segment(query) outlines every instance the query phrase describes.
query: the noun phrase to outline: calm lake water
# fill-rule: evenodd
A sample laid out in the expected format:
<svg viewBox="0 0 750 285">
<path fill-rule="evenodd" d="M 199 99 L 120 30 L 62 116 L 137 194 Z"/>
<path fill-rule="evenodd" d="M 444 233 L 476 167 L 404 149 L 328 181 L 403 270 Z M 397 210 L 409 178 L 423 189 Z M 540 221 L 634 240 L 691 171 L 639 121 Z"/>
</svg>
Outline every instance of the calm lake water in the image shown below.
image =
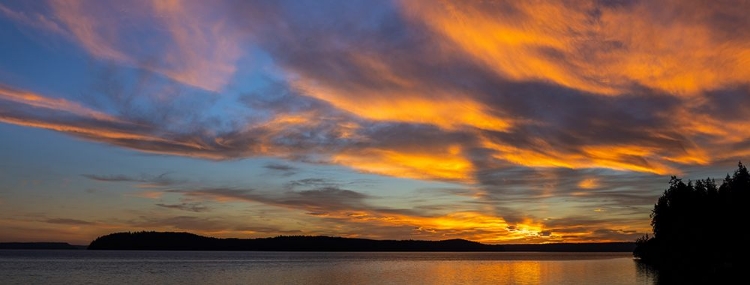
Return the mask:
<svg viewBox="0 0 750 285">
<path fill-rule="evenodd" d="M 451 253 L 416 253 L 262 252 L 116 251 L 56 250 L 0 250 L 0 284 L 353 284 L 585 284 L 654 284 L 654 276 L 638 268 L 630 253 L 545 253 L 523 252 Z"/>
</svg>

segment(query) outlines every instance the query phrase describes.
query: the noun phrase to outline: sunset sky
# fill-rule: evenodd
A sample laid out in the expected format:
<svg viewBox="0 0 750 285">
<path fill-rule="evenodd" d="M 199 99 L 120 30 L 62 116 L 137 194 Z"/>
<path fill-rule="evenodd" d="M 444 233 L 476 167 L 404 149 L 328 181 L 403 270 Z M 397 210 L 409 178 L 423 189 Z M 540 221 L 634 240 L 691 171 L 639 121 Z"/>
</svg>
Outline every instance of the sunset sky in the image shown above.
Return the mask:
<svg viewBox="0 0 750 285">
<path fill-rule="evenodd" d="M 381 1 L 197 1 L 10 1 L 0 1 L 0 241 L 60 241 L 84 245 L 100 235 L 122 231 L 185 231 L 208 236 L 246 238 L 285 235 L 321 235 L 386 239 L 466 239 L 488 243 L 632 241 L 651 231 L 649 213 L 672 175 L 692 180 L 713 177 L 719 181 L 750 154 L 750 1 L 646 0 L 491 1 L 407 0 Z"/>
</svg>

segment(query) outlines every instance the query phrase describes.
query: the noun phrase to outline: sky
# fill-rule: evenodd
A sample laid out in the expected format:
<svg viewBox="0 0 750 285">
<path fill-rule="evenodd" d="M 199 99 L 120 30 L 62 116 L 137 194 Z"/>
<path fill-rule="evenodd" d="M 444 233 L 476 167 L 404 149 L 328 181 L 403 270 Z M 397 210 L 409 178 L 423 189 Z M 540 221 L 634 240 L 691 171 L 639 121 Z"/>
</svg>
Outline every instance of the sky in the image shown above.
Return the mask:
<svg viewBox="0 0 750 285">
<path fill-rule="evenodd" d="M 0 226 L 0 241 L 59 241 L 83 245 L 104 234 L 125 231 L 180 231 L 216 237 L 256 238 L 283 235 L 319 235 L 384 239 L 442 240 L 460 238 L 492 244 L 631 241 L 651 232 L 649 214 L 673 175 L 688 180 L 722 178 L 750 155 L 750 1 L 661 0 L 471 1 L 446 0 L 340 1 L 273 0 L 241 1 L 155 0 L 114 1 L 74 0 L 47 1 L 0 1 Z"/>
</svg>

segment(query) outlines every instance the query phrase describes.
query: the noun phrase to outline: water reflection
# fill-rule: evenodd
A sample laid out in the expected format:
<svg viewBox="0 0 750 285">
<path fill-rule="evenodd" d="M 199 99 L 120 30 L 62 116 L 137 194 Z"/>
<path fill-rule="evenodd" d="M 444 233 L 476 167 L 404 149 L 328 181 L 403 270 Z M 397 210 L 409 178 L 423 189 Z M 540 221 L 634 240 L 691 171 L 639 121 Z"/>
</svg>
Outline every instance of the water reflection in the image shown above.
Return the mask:
<svg viewBox="0 0 750 285">
<path fill-rule="evenodd" d="M 535 260 L 521 261 L 505 260 L 483 261 L 472 260 L 398 261 L 362 261 L 331 266 L 319 266 L 314 272 L 307 266 L 302 266 L 286 272 L 284 277 L 278 271 L 277 281 L 297 276 L 290 282 L 297 284 L 653 284 L 652 279 L 644 279 L 636 275 L 633 261 L 623 257 L 622 259 L 588 260 Z"/>
<path fill-rule="evenodd" d="M 644 269 L 636 269 L 636 264 L 628 253 L 613 254 L 579 253 L 351 253 L 231 252 L 101 252 L 79 251 L 68 254 L 35 252 L 31 255 L 24 255 L 17 252 L 10 255 L 0 250 L 0 276 L 4 277 L 2 284 L 256 284 L 654 284 L 655 275 Z"/>
<path fill-rule="evenodd" d="M 499 284 L 540 284 L 542 276 L 543 268 L 542 261 L 475 261 L 473 262 L 435 262 L 429 265 L 422 264 L 420 267 L 424 270 L 424 276 L 429 276 L 425 283 L 440 284 L 488 284 L 492 283 Z M 414 268 L 418 272 L 421 268 Z"/>
</svg>

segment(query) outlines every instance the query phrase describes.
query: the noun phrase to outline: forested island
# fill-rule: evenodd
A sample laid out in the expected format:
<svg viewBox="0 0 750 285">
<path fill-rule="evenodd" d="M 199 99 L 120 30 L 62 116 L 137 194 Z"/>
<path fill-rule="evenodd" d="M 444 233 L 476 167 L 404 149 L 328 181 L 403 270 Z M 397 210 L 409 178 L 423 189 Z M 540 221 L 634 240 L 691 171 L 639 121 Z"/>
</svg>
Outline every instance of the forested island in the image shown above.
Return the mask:
<svg viewBox="0 0 750 285">
<path fill-rule="evenodd" d="M 750 209 L 747 204 L 750 193 L 750 174 L 745 166 L 740 162 L 732 175 L 727 174 L 720 186 L 711 178 L 686 182 L 673 176 L 668 187 L 653 208 L 651 215 L 652 235 L 639 238 L 633 253 L 639 262 L 663 272 L 683 275 L 696 272 L 726 276 L 737 272 L 750 249 L 750 234 L 744 227 L 750 219 Z"/>
<path fill-rule="evenodd" d="M 460 239 L 456 239 L 437 241 L 413 240 L 382 240 L 320 236 L 284 236 L 249 239 L 208 237 L 182 232 L 123 232 L 110 234 L 95 239 L 87 248 L 91 250 L 205 250 L 246 251 L 340 251 L 363 252 L 472 252 L 495 251 L 528 251 L 551 252 L 632 252 L 635 246 L 632 242 L 592 243 L 523 244 L 501 245 L 491 245 Z"/>
</svg>

